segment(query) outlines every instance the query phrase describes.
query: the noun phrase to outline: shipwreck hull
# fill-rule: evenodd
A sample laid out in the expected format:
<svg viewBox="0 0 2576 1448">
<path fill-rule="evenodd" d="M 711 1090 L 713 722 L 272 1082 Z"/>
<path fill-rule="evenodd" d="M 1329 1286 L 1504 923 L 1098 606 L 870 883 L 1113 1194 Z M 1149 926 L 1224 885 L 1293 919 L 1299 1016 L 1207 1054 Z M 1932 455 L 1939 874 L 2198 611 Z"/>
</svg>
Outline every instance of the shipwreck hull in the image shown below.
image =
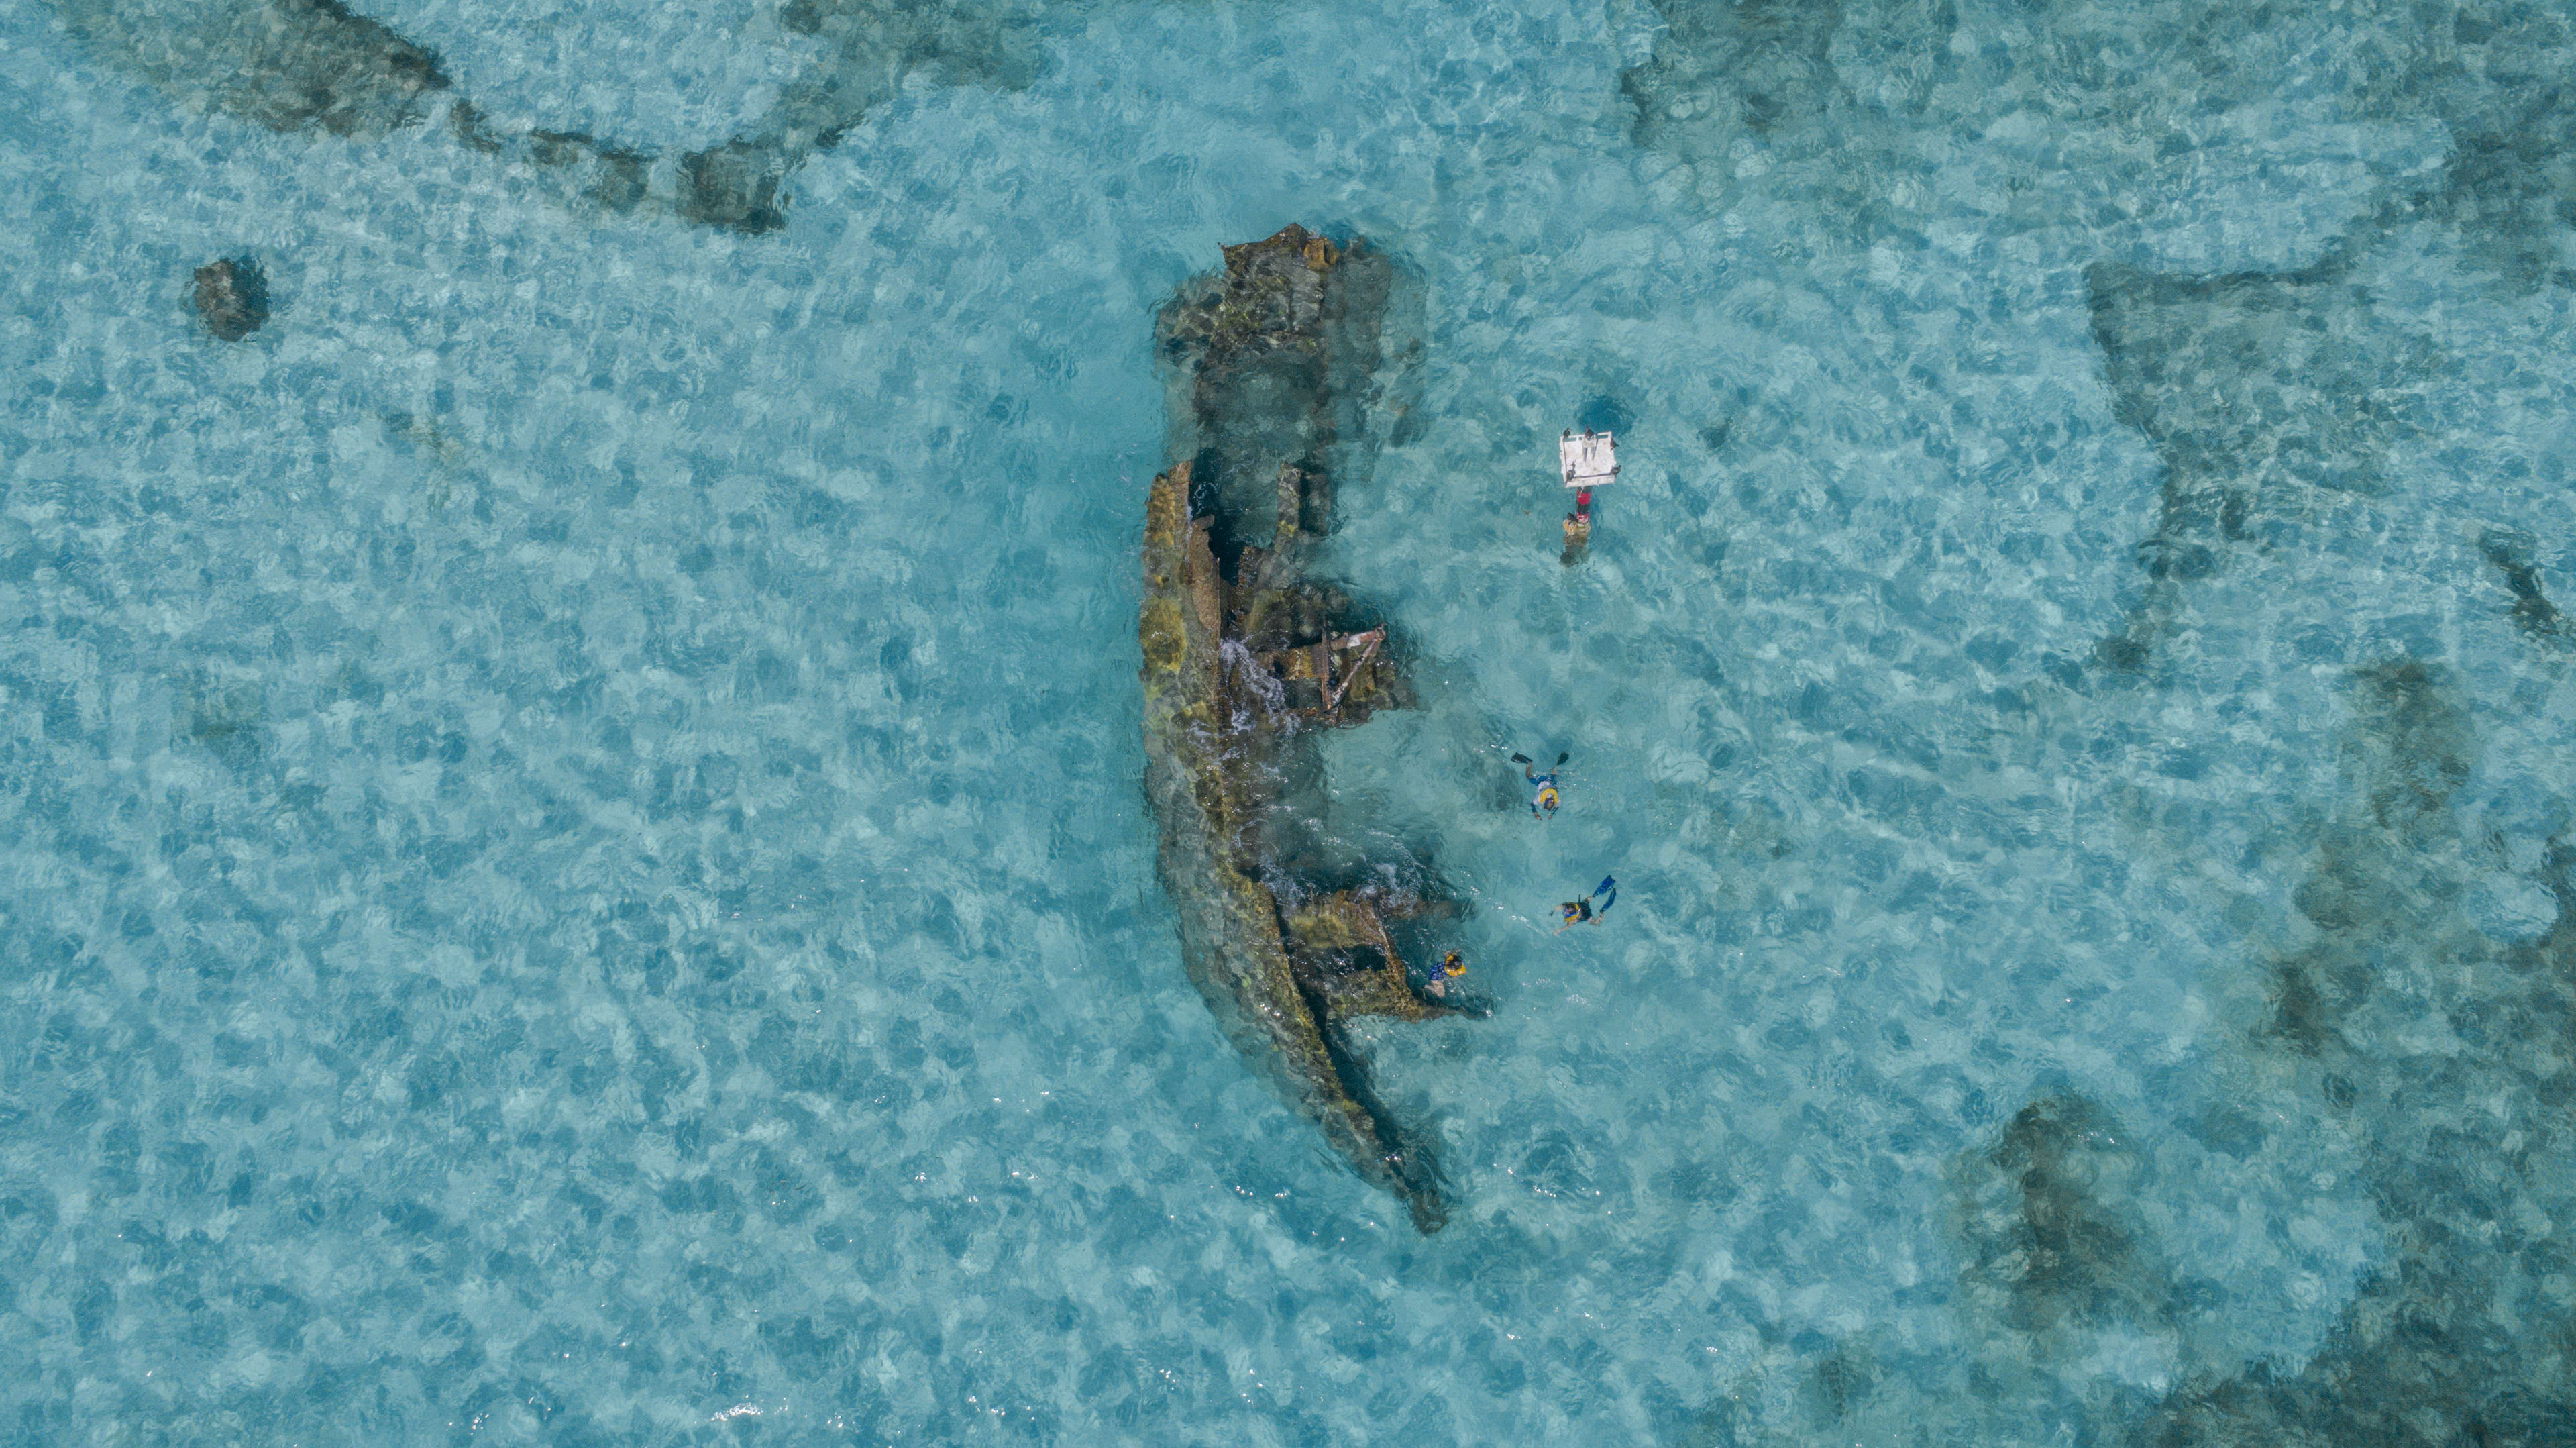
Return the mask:
<svg viewBox="0 0 2576 1448">
<path fill-rule="evenodd" d="M 1343 1028 L 1359 1015 L 1425 1020 L 1448 1008 L 1419 994 L 1385 919 L 1443 911 L 1439 889 L 1419 872 L 1330 857 L 1316 845 L 1317 735 L 1408 697 L 1389 639 L 1342 591 L 1308 576 L 1312 546 L 1329 525 L 1333 472 L 1357 445 L 1356 406 L 1377 359 L 1385 264 L 1292 227 L 1267 241 L 1228 249 L 1225 273 L 1187 288 L 1162 317 L 1163 356 L 1176 369 L 1174 451 L 1185 458 L 1155 479 L 1148 499 L 1140 634 L 1148 792 L 1160 824 L 1159 870 L 1176 907 L 1187 971 L 1226 1031 L 1365 1179 L 1403 1199 L 1418 1229 L 1436 1231 L 1447 1215 L 1433 1155 L 1377 1101 Z"/>
</svg>

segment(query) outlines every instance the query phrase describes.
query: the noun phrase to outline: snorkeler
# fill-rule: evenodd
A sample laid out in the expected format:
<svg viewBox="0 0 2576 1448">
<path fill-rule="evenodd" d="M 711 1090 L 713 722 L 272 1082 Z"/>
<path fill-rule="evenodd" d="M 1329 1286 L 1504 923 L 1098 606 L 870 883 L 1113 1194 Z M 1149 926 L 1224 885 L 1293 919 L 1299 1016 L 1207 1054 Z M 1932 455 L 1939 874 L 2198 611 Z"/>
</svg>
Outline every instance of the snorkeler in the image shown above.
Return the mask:
<svg viewBox="0 0 2576 1448">
<path fill-rule="evenodd" d="M 1617 894 L 1615 877 L 1606 876 L 1598 887 L 1584 900 L 1566 902 L 1559 907 L 1561 923 L 1555 933 L 1560 934 L 1577 924 L 1596 923 L 1615 902 Z M 1599 900 L 1598 908 L 1592 903 Z"/>
<path fill-rule="evenodd" d="M 1466 974 L 1466 966 L 1461 953 L 1453 950 L 1446 954 L 1437 970 L 1430 973 L 1425 983 L 1425 990 L 1434 997 L 1445 997 L 1451 981 Z"/>
<path fill-rule="evenodd" d="M 1525 779 L 1535 787 L 1531 808 L 1534 817 L 1551 818 L 1559 806 L 1560 800 L 1555 771 L 1563 766 L 1570 757 L 1570 753 L 1562 751 L 1548 773 L 1541 774 L 1534 771 L 1533 762 L 1529 757 L 1516 752 L 1510 756 L 1513 761 L 1523 764 Z"/>
</svg>

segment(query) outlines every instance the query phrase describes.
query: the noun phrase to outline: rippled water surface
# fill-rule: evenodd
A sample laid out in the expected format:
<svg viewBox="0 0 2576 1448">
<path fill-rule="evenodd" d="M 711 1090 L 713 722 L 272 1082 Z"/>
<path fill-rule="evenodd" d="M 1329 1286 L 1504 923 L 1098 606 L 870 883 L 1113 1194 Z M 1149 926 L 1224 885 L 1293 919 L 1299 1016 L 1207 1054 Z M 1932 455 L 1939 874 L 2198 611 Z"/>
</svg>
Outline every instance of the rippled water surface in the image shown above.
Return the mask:
<svg viewBox="0 0 2576 1448">
<path fill-rule="evenodd" d="M 2576 260 L 2576 21 L 2554 6 L 1629 3 L 716 4 L 21 0 L 0 10 L 0 1082 L 0 1441 L 27 1443 L 2379 1444 L 2576 1442 L 2576 843 L 2568 343 Z M 1389 252 L 1420 342 L 1369 476 L 1343 480 L 1331 568 L 1396 622 L 1421 704 L 1328 740 L 1332 830 L 1430 859 L 1474 904 L 1461 933 L 1492 1017 L 1362 1031 L 1386 1103 L 1439 1142 L 1456 1210 L 1424 1238 L 1226 1043 L 1184 974 L 1140 781 L 1136 542 L 1168 433 L 1152 315 L 1183 280 L 1294 220 Z M 1616 422 L 1625 465 L 1581 567 L 1558 563 L 1551 440 L 1577 419 Z M 258 264 L 272 315 L 240 342 L 208 335 L 189 275 L 219 256 Z M 1511 750 L 1571 752 L 1564 814 L 1533 822 Z M 1614 871 L 1622 896 L 1602 926 L 1551 937 L 1551 906 Z"/>
</svg>

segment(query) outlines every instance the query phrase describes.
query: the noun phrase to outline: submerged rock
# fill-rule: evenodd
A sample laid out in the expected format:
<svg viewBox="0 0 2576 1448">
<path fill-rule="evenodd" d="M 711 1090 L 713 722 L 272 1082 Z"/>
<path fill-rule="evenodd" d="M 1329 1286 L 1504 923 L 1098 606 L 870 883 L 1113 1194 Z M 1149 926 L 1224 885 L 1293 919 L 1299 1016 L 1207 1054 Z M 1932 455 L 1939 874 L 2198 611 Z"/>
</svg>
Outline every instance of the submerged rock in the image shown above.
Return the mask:
<svg viewBox="0 0 2576 1448">
<path fill-rule="evenodd" d="M 1227 248 L 1225 272 L 1192 285 L 1163 312 L 1157 340 L 1175 371 L 1175 451 L 1187 458 L 1155 479 L 1148 501 L 1141 622 L 1148 790 L 1160 821 L 1160 871 L 1178 909 L 1187 971 L 1240 1048 L 1266 1065 L 1363 1177 L 1405 1199 L 1416 1226 L 1427 1234 L 1446 1220 L 1438 1170 L 1426 1146 L 1399 1127 L 1375 1097 L 1343 1030 L 1353 1017 L 1377 1015 L 1418 1022 L 1449 1010 L 1420 996 L 1386 923 L 1449 910 L 1422 872 L 1336 856 L 1312 825 L 1321 799 L 1313 748 L 1319 729 L 1363 723 L 1379 707 L 1401 707 L 1409 697 L 1382 624 L 1364 618 L 1346 593 L 1307 577 L 1313 546 L 1330 525 L 1332 463 L 1352 456 L 1389 282 L 1388 265 L 1357 242 L 1346 252 L 1294 225 L 1262 242 Z"/>
<path fill-rule="evenodd" d="M 197 268 L 194 274 L 194 305 L 213 336 L 226 341 L 239 341 L 261 327 L 268 318 L 269 308 L 264 275 L 256 263 L 247 259 L 220 259 Z"/>
</svg>

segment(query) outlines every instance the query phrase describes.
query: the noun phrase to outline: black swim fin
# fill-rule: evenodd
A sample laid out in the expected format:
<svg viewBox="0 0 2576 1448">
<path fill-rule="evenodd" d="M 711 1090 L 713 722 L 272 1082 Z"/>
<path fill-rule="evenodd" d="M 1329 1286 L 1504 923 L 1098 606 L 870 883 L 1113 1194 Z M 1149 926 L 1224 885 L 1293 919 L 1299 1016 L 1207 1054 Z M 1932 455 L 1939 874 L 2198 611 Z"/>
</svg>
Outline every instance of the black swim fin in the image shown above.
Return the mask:
<svg viewBox="0 0 2576 1448">
<path fill-rule="evenodd" d="M 1570 752 L 1561 752 L 1556 762 L 1557 767 L 1562 767 L 1570 758 Z"/>
<path fill-rule="evenodd" d="M 1529 765 L 1533 762 L 1528 756 L 1515 752 L 1510 757 L 1513 762 L 1521 763 L 1525 765 Z"/>
</svg>

